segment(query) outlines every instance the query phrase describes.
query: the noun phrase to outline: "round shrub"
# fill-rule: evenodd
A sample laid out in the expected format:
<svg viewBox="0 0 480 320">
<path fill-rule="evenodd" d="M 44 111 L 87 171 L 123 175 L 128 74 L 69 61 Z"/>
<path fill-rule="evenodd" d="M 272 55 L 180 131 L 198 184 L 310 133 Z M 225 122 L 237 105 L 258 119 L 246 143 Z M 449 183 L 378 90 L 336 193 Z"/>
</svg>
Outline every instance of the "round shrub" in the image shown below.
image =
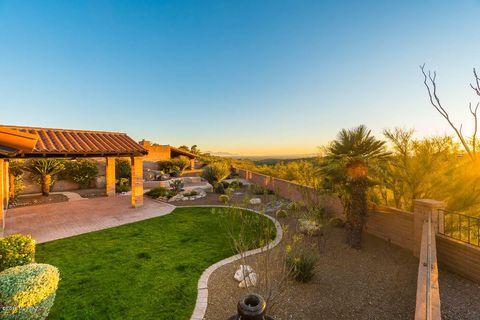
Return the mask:
<svg viewBox="0 0 480 320">
<path fill-rule="evenodd" d="M 5 320 L 42 320 L 46 318 L 54 302 L 56 291 L 58 287 L 59 277 L 59 273 L 56 267 L 46 264 L 31 264 L 27 265 L 10 268 L 0 273 L 0 299 L 2 307 L 0 310 L 0 319 Z"/>
<path fill-rule="evenodd" d="M 220 199 L 218 200 L 224 204 L 226 204 L 230 201 L 230 197 L 227 195 L 220 195 L 218 199 Z"/>
<path fill-rule="evenodd" d="M 172 191 L 164 187 L 156 187 L 158 188 L 154 188 L 147 192 L 145 194 L 150 197 L 155 199 L 161 197 L 171 198 L 174 194 Z"/>
<path fill-rule="evenodd" d="M 294 279 L 300 282 L 307 282 L 314 276 L 316 265 L 318 258 L 315 256 L 307 253 L 303 253 L 297 256 L 288 257 L 286 262 L 287 266 L 291 273 Z"/>
<path fill-rule="evenodd" d="M 33 262 L 35 255 L 35 240 L 29 235 L 14 234 L 4 238 L 0 238 L 0 272 L 8 268 L 24 265 Z"/>
<path fill-rule="evenodd" d="M 329 225 L 330 225 L 337 228 L 341 228 L 343 227 L 345 223 L 342 219 L 337 217 L 334 217 L 329 220 Z"/>
<path fill-rule="evenodd" d="M 288 212 L 287 211 L 283 209 L 280 209 L 276 211 L 276 216 L 279 218 L 286 218 L 288 216 Z"/>
<path fill-rule="evenodd" d="M 97 162 L 93 160 L 85 159 L 78 159 L 80 160 L 66 161 L 64 163 L 65 169 L 62 173 L 62 178 L 65 178 L 79 184 L 83 188 L 88 188 L 91 182 L 98 174 L 98 169 Z"/>
<path fill-rule="evenodd" d="M 223 184 L 221 183 L 217 183 L 214 188 L 215 193 L 219 194 L 223 194 L 225 193 L 225 189 Z"/>
</svg>

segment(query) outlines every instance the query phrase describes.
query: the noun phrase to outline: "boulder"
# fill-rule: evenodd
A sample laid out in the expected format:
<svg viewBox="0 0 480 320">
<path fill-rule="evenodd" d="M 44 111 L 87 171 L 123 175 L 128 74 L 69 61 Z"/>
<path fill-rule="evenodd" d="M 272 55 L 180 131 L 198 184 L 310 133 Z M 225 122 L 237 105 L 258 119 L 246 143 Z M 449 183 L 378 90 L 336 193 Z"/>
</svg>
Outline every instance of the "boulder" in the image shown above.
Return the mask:
<svg viewBox="0 0 480 320">
<path fill-rule="evenodd" d="M 253 205 L 260 204 L 262 203 L 262 200 L 259 198 L 253 198 L 249 200 L 250 204 L 255 204 Z"/>
<path fill-rule="evenodd" d="M 257 274 L 254 272 L 251 273 L 245 277 L 245 279 L 240 282 L 239 285 L 240 288 L 252 287 L 256 286 L 257 280 Z"/>
<path fill-rule="evenodd" d="M 234 276 L 235 280 L 240 281 L 244 280 L 244 277 L 253 272 L 253 268 L 251 266 L 247 265 L 240 265 L 239 269 L 235 272 Z"/>
</svg>

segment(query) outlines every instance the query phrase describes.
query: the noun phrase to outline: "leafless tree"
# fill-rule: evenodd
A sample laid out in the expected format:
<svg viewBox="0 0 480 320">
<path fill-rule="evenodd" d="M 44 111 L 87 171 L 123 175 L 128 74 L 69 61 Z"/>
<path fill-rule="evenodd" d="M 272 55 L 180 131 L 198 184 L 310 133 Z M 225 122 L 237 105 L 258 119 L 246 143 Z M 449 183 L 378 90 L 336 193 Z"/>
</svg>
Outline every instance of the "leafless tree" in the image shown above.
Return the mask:
<svg viewBox="0 0 480 320">
<path fill-rule="evenodd" d="M 465 151 L 473 162 L 477 160 L 477 133 L 478 123 L 477 112 L 480 105 L 480 101 L 474 108 L 470 102 L 469 104 L 469 111 L 473 118 L 474 126 L 472 137 L 469 139 L 465 137 L 462 131 L 462 125 L 459 127 L 454 124 L 450 118 L 449 114 L 442 105 L 437 92 L 436 73 L 434 70 L 433 73 L 429 70 L 425 73 L 425 64 L 419 66 L 424 77 L 424 84 L 427 89 L 430 102 L 435 109 L 444 117 L 459 139 Z M 473 72 L 475 79 L 475 85 L 470 83 L 470 87 L 475 91 L 478 96 L 480 96 L 480 80 L 474 67 Z"/>
</svg>

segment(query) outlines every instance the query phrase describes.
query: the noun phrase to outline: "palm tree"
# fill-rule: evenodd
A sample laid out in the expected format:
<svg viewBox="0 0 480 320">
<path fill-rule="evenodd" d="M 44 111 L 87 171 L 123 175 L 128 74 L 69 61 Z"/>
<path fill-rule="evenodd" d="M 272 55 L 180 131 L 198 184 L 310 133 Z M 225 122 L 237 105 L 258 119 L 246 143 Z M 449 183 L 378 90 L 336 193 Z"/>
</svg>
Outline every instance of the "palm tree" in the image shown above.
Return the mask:
<svg viewBox="0 0 480 320">
<path fill-rule="evenodd" d="M 367 195 L 368 189 L 372 184 L 372 180 L 369 179 L 369 170 L 378 168 L 379 164 L 387 159 L 389 154 L 386 150 L 384 141 L 377 140 L 365 126 L 361 126 L 349 130 L 343 129 L 339 132 L 337 139 L 332 142 L 326 149 L 326 155 L 323 160 L 322 171 L 324 178 L 324 186 L 338 194 L 344 205 L 347 219 L 346 223 L 347 237 L 347 242 L 354 248 L 360 249 L 361 245 L 362 234 L 365 223 L 368 210 L 367 205 Z"/>
<path fill-rule="evenodd" d="M 26 165 L 25 170 L 30 172 L 34 175 L 38 177 L 40 180 L 41 187 L 43 196 L 49 196 L 50 189 L 52 182 L 52 176 L 59 173 L 64 170 L 64 166 L 62 162 L 55 159 L 37 159 L 31 161 Z"/>
</svg>

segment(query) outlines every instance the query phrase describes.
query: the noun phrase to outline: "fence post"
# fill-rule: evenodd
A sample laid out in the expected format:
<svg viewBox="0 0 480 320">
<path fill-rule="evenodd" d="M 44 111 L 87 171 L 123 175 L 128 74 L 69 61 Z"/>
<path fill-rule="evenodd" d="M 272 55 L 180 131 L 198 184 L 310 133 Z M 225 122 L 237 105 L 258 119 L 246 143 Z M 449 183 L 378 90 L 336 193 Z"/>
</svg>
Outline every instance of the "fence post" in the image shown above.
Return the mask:
<svg viewBox="0 0 480 320">
<path fill-rule="evenodd" d="M 438 229 L 438 211 L 441 209 L 445 209 L 446 205 L 445 202 L 428 199 L 414 199 L 414 239 L 413 246 L 412 250 L 415 257 L 419 257 L 420 253 L 421 244 L 422 238 L 423 225 L 426 220 L 427 222 L 430 215 L 433 229 L 436 233 Z"/>
</svg>

